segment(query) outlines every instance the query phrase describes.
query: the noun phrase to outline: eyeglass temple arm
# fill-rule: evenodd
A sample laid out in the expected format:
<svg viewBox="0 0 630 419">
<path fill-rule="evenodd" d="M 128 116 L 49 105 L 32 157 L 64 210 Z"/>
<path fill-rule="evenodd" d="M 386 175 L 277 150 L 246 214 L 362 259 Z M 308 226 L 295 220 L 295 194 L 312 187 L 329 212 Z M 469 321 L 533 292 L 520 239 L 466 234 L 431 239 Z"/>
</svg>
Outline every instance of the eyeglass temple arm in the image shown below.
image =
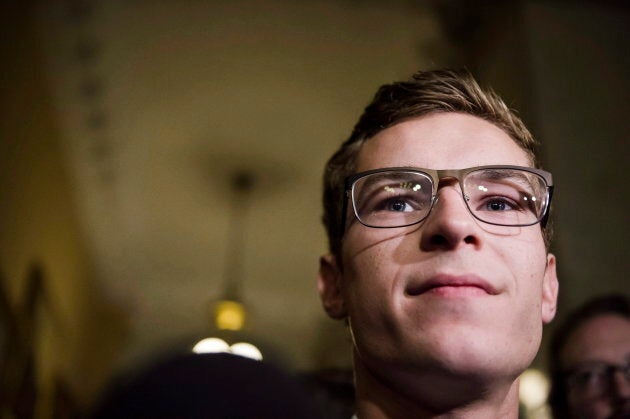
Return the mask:
<svg viewBox="0 0 630 419">
<path fill-rule="evenodd" d="M 340 231 L 340 235 L 341 239 L 345 234 L 345 231 L 347 214 L 348 206 L 348 202 L 350 198 L 350 192 L 347 187 L 342 195 L 342 204 L 341 223 L 339 233 Z"/>
<path fill-rule="evenodd" d="M 553 185 L 548 187 L 548 201 L 547 206 L 545 210 L 545 214 L 541 220 L 540 223 L 542 228 L 545 228 L 547 224 L 550 213 L 551 204 L 553 193 L 554 188 Z"/>
</svg>

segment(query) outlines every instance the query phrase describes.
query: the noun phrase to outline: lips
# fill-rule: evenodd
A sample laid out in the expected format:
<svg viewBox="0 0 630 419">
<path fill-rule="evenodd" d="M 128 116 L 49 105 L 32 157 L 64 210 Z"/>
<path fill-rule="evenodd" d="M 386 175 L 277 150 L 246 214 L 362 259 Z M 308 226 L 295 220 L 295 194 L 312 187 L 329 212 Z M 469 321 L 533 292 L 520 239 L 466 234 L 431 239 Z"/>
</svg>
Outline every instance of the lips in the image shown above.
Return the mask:
<svg viewBox="0 0 630 419">
<path fill-rule="evenodd" d="M 443 293 L 447 292 L 460 294 L 469 291 L 478 293 L 481 291 L 486 294 L 491 295 L 499 294 L 497 288 L 487 281 L 475 275 L 437 275 L 419 284 L 410 284 L 407 290 L 407 294 L 411 296 L 415 296 L 427 293 L 433 291 Z"/>
</svg>

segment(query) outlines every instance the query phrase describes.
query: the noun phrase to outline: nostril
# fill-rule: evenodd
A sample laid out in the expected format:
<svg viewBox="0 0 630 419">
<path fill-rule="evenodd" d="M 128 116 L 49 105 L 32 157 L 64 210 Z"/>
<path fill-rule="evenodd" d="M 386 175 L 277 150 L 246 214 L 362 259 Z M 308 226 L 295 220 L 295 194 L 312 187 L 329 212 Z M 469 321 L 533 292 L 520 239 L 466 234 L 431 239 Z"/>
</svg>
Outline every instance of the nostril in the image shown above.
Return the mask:
<svg viewBox="0 0 630 419">
<path fill-rule="evenodd" d="M 475 235 L 467 235 L 460 239 L 456 235 L 450 236 L 446 234 L 433 234 L 426 238 L 428 239 L 420 246 L 424 246 L 427 249 L 449 249 L 457 247 L 458 243 L 468 245 L 475 245 L 479 242 Z"/>
<path fill-rule="evenodd" d="M 436 246 L 440 246 L 440 247 L 445 245 L 448 244 L 448 240 L 442 235 L 433 235 L 431 238 L 431 243 Z"/>
</svg>

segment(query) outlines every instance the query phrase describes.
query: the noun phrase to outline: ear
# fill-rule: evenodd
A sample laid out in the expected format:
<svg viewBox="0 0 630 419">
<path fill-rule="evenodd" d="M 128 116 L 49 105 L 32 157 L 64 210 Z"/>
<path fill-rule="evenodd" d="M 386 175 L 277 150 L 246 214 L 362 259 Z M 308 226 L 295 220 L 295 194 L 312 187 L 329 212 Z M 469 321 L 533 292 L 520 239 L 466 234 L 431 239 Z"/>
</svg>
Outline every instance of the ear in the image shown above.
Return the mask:
<svg viewBox="0 0 630 419">
<path fill-rule="evenodd" d="M 320 258 L 320 264 L 317 283 L 318 290 L 322 304 L 327 314 L 334 319 L 344 319 L 347 315 L 345 304 L 341 288 L 341 281 L 342 277 L 340 268 L 338 263 L 336 257 L 331 254 L 326 254 Z"/>
<path fill-rule="evenodd" d="M 556 257 L 550 253 L 547 256 L 547 263 L 543 279 L 542 290 L 542 301 L 541 308 L 542 319 L 545 324 L 550 322 L 554 318 L 556 313 L 559 284 L 556 269 Z"/>
</svg>

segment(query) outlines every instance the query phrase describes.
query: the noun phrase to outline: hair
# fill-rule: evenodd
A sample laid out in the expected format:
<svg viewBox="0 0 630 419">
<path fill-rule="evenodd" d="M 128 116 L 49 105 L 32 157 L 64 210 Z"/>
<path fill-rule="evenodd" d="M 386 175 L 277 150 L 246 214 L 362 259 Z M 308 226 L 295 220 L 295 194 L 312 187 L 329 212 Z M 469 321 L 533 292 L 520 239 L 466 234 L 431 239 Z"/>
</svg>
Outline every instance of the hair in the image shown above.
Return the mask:
<svg viewBox="0 0 630 419">
<path fill-rule="evenodd" d="M 539 167 L 537 156 L 537 143 L 516 112 L 508 108 L 504 102 L 493 90 L 482 88 L 467 70 L 447 70 L 422 71 L 415 73 L 410 80 L 383 85 L 378 90 L 372 101 L 365 109 L 350 136 L 340 147 L 327 163 L 324 174 L 323 202 L 324 212 L 322 219 L 326 229 L 329 241 L 329 250 L 335 255 L 340 255 L 342 236 L 342 213 L 344 194 L 344 180 L 356 170 L 356 159 L 363 143 L 385 129 L 401 122 L 430 114 L 451 112 L 467 114 L 481 118 L 499 127 L 511 137 L 528 155 L 534 167 Z M 548 247 L 550 236 L 550 226 L 543 228 L 543 236 Z"/>
<path fill-rule="evenodd" d="M 587 301 L 568 315 L 566 319 L 555 331 L 551 338 L 549 350 L 549 364 L 551 379 L 551 387 L 548 399 L 554 418 L 562 418 L 569 417 L 566 381 L 565 380 L 565 367 L 562 357 L 562 353 L 571 335 L 591 319 L 605 315 L 616 315 L 630 320 L 630 302 L 626 296 L 621 294 L 607 294 Z"/>
</svg>

